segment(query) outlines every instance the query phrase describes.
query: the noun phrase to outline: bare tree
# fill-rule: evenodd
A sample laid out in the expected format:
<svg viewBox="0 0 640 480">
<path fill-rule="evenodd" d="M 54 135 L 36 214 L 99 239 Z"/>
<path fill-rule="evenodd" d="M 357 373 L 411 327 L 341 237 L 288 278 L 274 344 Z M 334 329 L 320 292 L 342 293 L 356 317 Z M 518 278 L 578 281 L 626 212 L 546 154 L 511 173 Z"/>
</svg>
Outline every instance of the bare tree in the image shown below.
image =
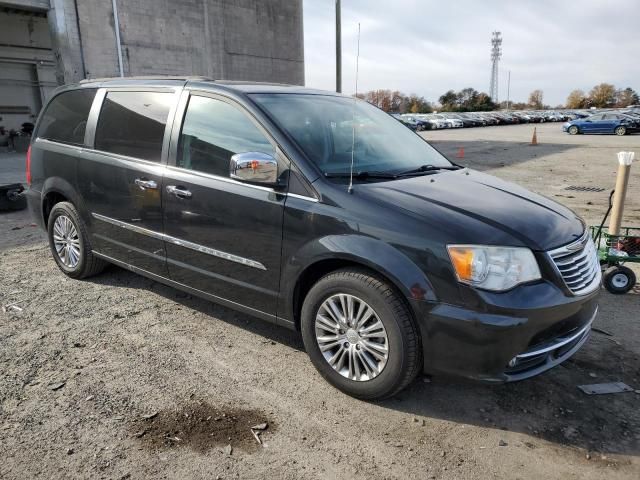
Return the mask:
<svg viewBox="0 0 640 480">
<path fill-rule="evenodd" d="M 615 106 L 616 96 L 616 90 L 614 85 L 606 83 L 602 83 L 595 86 L 590 92 L 589 97 L 589 101 L 590 105 L 599 108 Z"/>
<path fill-rule="evenodd" d="M 528 101 L 529 106 L 535 109 L 540 109 L 544 108 L 543 99 L 544 94 L 542 90 L 536 89 L 530 93 Z"/>
<path fill-rule="evenodd" d="M 571 92 L 567 98 L 566 103 L 566 108 L 578 109 L 587 107 L 587 98 L 584 91 L 577 89 Z"/>
</svg>

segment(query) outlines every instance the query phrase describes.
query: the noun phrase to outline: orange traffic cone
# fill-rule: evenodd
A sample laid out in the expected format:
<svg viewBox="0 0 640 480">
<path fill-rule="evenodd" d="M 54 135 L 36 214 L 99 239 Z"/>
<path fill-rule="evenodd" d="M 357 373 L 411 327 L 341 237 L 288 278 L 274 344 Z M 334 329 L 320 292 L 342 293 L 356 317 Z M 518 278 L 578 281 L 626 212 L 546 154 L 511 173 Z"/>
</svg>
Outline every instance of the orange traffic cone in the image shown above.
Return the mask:
<svg viewBox="0 0 640 480">
<path fill-rule="evenodd" d="M 464 147 L 460 147 L 456 156 L 456 158 L 464 158 Z"/>
<path fill-rule="evenodd" d="M 535 126 L 532 138 L 531 143 L 530 145 L 534 146 L 538 144 L 537 137 L 537 130 Z"/>
</svg>

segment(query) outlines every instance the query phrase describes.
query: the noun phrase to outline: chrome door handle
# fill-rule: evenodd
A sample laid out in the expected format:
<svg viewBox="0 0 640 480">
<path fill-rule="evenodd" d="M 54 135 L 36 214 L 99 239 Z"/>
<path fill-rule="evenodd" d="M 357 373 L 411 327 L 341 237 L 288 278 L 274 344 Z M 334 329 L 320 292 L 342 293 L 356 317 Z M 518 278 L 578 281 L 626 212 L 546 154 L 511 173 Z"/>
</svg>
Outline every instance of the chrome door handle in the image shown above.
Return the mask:
<svg viewBox="0 0 640 480">
<path fill-rule="evenodd" d="M 135 178 L 134 182 L 141 190 L 152 189 L 157 189 L 158 187 L 157 182 L 156 182 L 152 180 L 147 180 L 140 178 Z"/>
<path fill-rule="evenodd" d="M 189 198 L 193 195 L 192 194 L 189 190 L 184 189 L 184 188 L 172 185 L 170 185 L 166 187 L 167 192 L 176 196 L 180 198 Z"/>
</svg>

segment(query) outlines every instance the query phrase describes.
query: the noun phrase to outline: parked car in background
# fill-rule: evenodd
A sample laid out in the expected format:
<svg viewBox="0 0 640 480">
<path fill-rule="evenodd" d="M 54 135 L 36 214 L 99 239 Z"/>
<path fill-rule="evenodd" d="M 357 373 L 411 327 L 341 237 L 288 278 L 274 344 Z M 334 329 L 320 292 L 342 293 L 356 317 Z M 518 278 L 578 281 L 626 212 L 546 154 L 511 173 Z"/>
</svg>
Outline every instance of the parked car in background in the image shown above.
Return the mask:
<svg viewBox="0 0 640 480">
<path fill-rule="evenodd" d="M 460 120 L 458 121 L 462 122 L 462 127 L 472 127 L 477 126 L 477 122 L 474 121 L 468 118 L 463 117 L 461 114 L 455 113 L 450 113 L 446 112 L 448 113 L 443 113 L 441 114 L 447 117 L 447 118 Z"/>
<path fill-rule="evenodd" d="M 563 131 L 573 135 L 578 134 L 615 134 L 621 136 L 630 133 L 636 132 L 640 130 L 640 121 L 634 117 L 619 113 L 608 112 L 604 113 L 599 113 L 588 117 L 567 122 L 563 126 Z"/>
<path fill-rule="evenodd" d="M 417 122 L 404 118 L 402 115 L 393 113 L 390 115 L 408 128 L 413 131 L 417 131 Z"/>
<path fill-rule="evenodd" d="M 413 123 L 416 127 L 416 131 L 432 130 L 434 127 L 433 123 L 429 121 L 419 117 L 412 115 L 406 115 L 406 114 L 402 117 L 407 121 Z"/>
</svg>

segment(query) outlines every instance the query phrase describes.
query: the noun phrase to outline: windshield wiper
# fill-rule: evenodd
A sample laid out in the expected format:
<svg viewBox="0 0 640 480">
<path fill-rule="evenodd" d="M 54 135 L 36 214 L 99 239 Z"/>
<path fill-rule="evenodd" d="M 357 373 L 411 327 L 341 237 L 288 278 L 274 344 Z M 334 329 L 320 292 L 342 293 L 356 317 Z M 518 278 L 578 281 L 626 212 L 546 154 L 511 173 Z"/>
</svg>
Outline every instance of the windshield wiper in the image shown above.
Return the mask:
<svg viewBox="0 0 640 480">
<path fill-rule="evenodd" d="M 457 165 L 443 166 L 436 166 L 428 164 L 429 165 L 423 165 L 419 167 L 405 171 L 397 173 L 396 177 L 410 176 L 412 175 L 427 174 L 442 170 L 457 170 L 465 167 L 462 167 Z"/>
<path fill-rule="evenodd" d="M 356 179 L 378 178 L 381 179 L 393 179 L 397 178 L 397 175 L 392 173 L 371 171 L 359 171 L 357 172 L 353 172 L 353 178 Z M 325 172 L 324 175 L 328 178 L 350 178 L 352 175 L 348 172 Z"/>
</svg>

